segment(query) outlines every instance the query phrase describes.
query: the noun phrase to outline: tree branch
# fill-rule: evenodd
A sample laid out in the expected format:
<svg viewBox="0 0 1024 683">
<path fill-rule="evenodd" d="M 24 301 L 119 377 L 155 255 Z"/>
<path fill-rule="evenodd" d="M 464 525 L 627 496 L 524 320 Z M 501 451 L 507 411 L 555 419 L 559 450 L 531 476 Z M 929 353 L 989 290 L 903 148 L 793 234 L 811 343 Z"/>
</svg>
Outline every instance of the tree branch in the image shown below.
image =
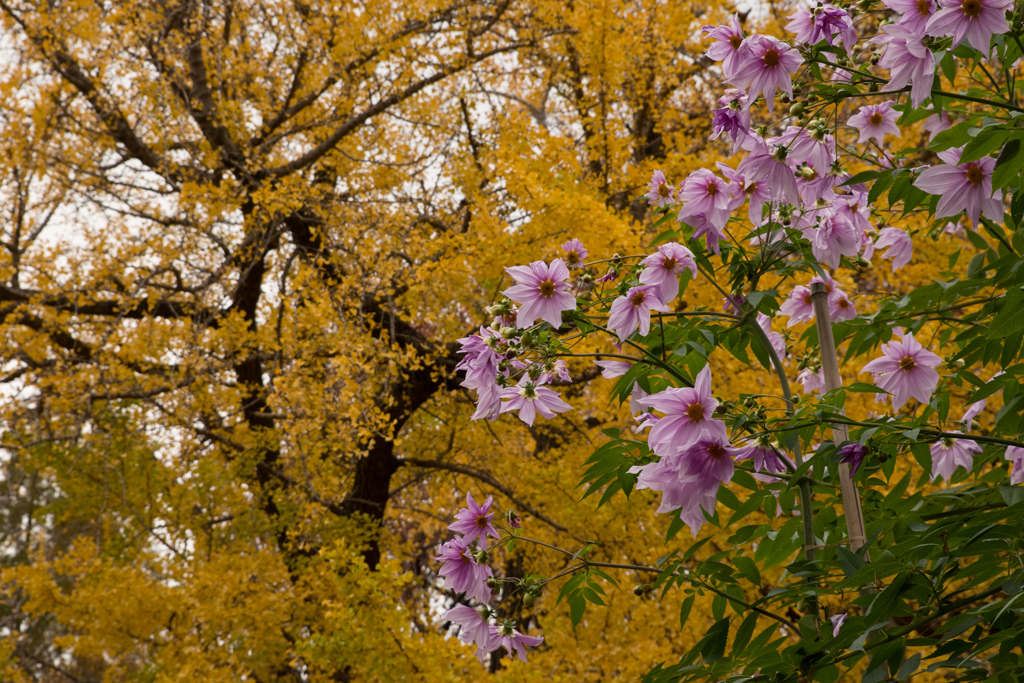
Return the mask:
<svg viewBox="0 0 1024 683">
<path fill-rule="evenodd" d="M 416 466 L 427 469 L 437 469 L 449 471 L 472 477 L 486 483 L 499 491 L 512 501 L 519 509 L 526 512 L 559 531 L 568 533 L 568 528 L 552 520 L 516 496 L 510 489 L 503 485 L 488 473 L 466 466 L 434 460 L 424 460 L 413 458 L 402 458 L 397 460 L 400 465 Z"/>
</svg>

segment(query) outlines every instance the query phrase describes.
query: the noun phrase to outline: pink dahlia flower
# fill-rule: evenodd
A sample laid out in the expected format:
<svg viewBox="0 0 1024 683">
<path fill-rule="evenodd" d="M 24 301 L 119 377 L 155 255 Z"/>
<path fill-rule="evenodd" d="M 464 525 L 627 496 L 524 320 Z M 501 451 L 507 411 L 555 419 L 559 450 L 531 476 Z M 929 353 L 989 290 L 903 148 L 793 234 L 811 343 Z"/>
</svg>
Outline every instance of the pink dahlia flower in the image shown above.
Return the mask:
<svg viewBox="0 0 1024 683">
<path fill-rule="evenodd" d="M 504 646 L 512 659 L 518 656 L 521 661 L 526 662 L 527 660 L 525 646 L 535 647 L 541 644 L 544 639 L 540 636 L 527 636 L 514 629 L 515 622 L 506 620 L 503 625 L 497 628 L 497 633 L 500 638 L 500 644 Z"/>
<path fill-rule="evenodd" d="M 701 237 L 705 237 L 707 250 L 716 254 L 720 254 L 720 247 L 719 242 L 728 238 L 724 232 L 723 227 L 708 219 L 705 213 L 699 213 L 681 220 L 694 228 L 691 238 L 694 242 Z"/>
<path fill-rule="evenodd" d="M 892 268 L 894 272 L 906 265 L 911 260 L 913 252 L 913 242 L 909 235 L 903 230 L 895 227 L 888 227 L 881 230 L 879 237 L 874 243 L 874 249 L 889 248 L 882 257 L 893 259 Z"/>
<path fill-rule="evenodd" d="M 459 640 L 466 645 L 476 644 L 478 646 L 477 655 L 482 663 L 487 652 L 497 650 L 501 644 L 495 628 L 489 624 L 487 620 L 481 612 L 487 608 L 475 609 L 466 605 L 457 605 L 442 615 L 442 619 L 460 627 Z"/>
<path fill-rule="evenodd" d="M 762 313 L 758 313 L 756 320 L 758 324 L 765 333 L 768 338 L 770 343 L 781 361 L 786 355 L 786 346 L 785 341 L 780 333 L 771 331 L 771 324 L 772 318 Z"/>
<path fill-rule="evenodd" d="M 517 327 L 521 329 L 532 326 L 537 318 L 544 320 L 557 330 L 562 324 L 561 316 L 563 311 L 576 309 L 576 300 L 570 292 L 569 271 L 561 259 L 555 259 L 549 265 L 541 261 L 536 261 L 527 266 L 506 267 L 506 271 L 514 278 L 517 284 L 504 291 L 505 296 L 522 304 L 517 314 Z"/>
<path fill-rule="evenodd" d="M 767 471 L 773 473 L 787 472 L 787 468 L 780 456 L 776 446 L 772 444 L 768 438 L 762 435 L 757 437 L 736 449 L 734 461 L 738 462 L 749 459 L 753 459 L 753 467 L 756 472 Z"/>
<path fill-rule="evenodd" d="M 823 171 L 829 169 L 836 160 L 836 146 L 834 137 L 830 134 L 808 133 L 806 129 L 796 126 L 789 126 L 781 136 L 774 138 L 769 138 L 768 143 L 782 145 L 787 149 L 786 159 L 789 164 L 796 165 L 807 163 Z"/>
<path fill-rule="evenodd" d="M 1010 481 L 1011 485 L 1015 485 L 1024 484 L 1024 448 L 1017 446 L 1008 446 L 1003 457 L 1011 462 L 1011 472 Z"/>
<path fill-rule="evenodd" d="M 786 301 L 780 306 L 779 313 L 790 318 L 787 327 L 791 327 L 814 318 L 814 313 L 810 288 L 800 285 L 796 285 L 793 289 Z"/>
<path fill-rule="evenodd" d="M 770 193 L 766 183 L 747 179 L 744 174 L 722 162 L 717 162 L 718 168 L 729 181 L 733 188 L 733 199 L 729 208 L 731 212 L 741 207 L 745 201 L 749 201 L 748 210 L 748 217 L 752 224 L 759 226 L 763 224 L 763 204 L 770 201 Z"/>
<path fill-rule="evenodd" d="M 868 449 L 862 444 L 858 442 L 852 442 L 841 447 L 837 452 L 841 463 L 849 464 L 851 476 L 855 475 L 860 466 L 868 453 Z"/>
<path fill-rule="evenodd" d="M 770 193 L 771 200 L 789 204 L 799 204 L 799 193 L 792 170 L 786 161 L 787 153 L 783 146 L 775 145 L 771 148 L 763 141 L 759 141 L 751 146 L 750 154 L 741 161 L 736 172 L 742 174 L 748 182 L 763 183 Z"/>
<path fill-rule="evenodd" d="M 494 513 L 490 511 L 493 501 L 493 497 L 488 497 L 482 506 L 477 504 L 471 493 L 467 492 L 467 507 L 459 510 L 455 517 L 457 521 L 449 526 L 448 529 L 463 535 L 463 539 L 467 544 L 477 538 L 481 548 L 486 549 L 487 545 L 487 536 L 492 536 L 500 539 L 500 535 L 493 524 Z"/>
<path fill-rule="evenodd" d="M 838 267 L 842 256 L 852 257 L 857 255 L 860 249 L 861 240 L 855 229 L 843 216 L 837 214 L 824 218 L 814 232 L 811 240 L 813 256 L 820 262 L 827 264 L 834 269 Z"/>
<path fill-rule="evenodd" d="M 831 316 L 833 320 L 849 320 L 857 316 L 856 310 L 852 302 L 850 302 L 845 292 L 836 288 L 828 298 L 828 302 Z"/>
<path fill-rule="evenodd" d="M 795 34 L 795 42 L 806 45 L 813 44 L 812 38 L 815 32 L 815 25 L 813 16 L 807 8 L 799 7 L 787 17 L 791 20 L 785 27 L 786 30 Z"/>
<path fill-rule="evenodd" d="M 433 559 L 443 562 L 438 574 L 445 578 L 444 588 L 464 593 L 469 597 L 477 600 L 486 604 L 491 598 L 491 593 L 485 582 L 493 573 L 487 564 L 478 564 L 472 555 L 464 539 L 458 536 L 439 547 L 440 555 Z"/>
<path fill-rule="evenodd" d="M 732 198 L 730 183 L 719 178 L 709 170 L 702 168 L 689 175 L 684 182 L 680 191 L 678 199 L 683 205 L 680 209 L 678 216 L 680 220 L 702 213 L 717 227 L 722 228 L 728 220 Z"/>
<path fill-rule="evenodd" d="M 751 117 L 746 105 L 748 98 L 741 90 L 729 89 L 718 101 L 718 108 L 712 110 L 712 133 L 708 140 L 717 140 L 723 132 L 727 132 L 733 141 L 733 154 L 737 153 L 748 136 L 752 136 L 751 127 Z"/>
<path fill-rule="evenodd" d="M 870 42 L 886 45 L 884 53 L 879 62 L 879 66 L 890 71 L 890 80 L 882 90 L 888 92 L 900 90 L 911 84 L 911 101 L 914 107 L 918 107 L 930 97 L 935 73 L 935 59 L 931 51 L 923 42 L 923 36 L 897 24 L 890 24 L 882 27 L 883 35 L 876 36 Z"/>
<path fill-rule="evenodd" d="M 731 83 L 746 91 L 749 99 L 748 106 L 763 92 L 767 110 L 772 115 L 776 90 L 781 90 L 792 98 L 792 85 L 791 76 L 796 72 L 803 60 L 798 51 L 776 38 L 762 34 L 756 34 L 747 39 L 746 44 L 750 48 L 743 53 L 735 74 L 729 79 Z"/>
<path fill-rule="evenodd" d="M 718 402 L 712 395 L 710 366 L 705 366 L 696 377 L 693 388 L 670 388 L 641 400 L 641 405 L 653 408 L 665 414 L 653 427 L 648 442 L 656 454 L 666 456 L 675 455 L 703 437 L 727 441 L 727 431 L 724 423 L 713 418 Z"/>
<path fill-rule="evenodd" d="M 939 374 L 935 369 L 942 361 L 941 357 L 924 349 L 911 334 L 904 334 L 901 341 L 893 341 L 882 345 L 883 356 L 871 361 L 864 366 L 861 372 L 879 373 L 874 384 L 892 394 L 893 410 L 898 410 L 911 396 L 924 404 L 928 403 L 939 381 Z"/>
<path fill-rule="evenodd" d="M 646 336 L 650 330 L 651 311 L 670 312 L 670 308 L 661 302 L 658 295 L 659 287 L 651 285 L 642 285 L 628 289 L 627 295 L 616 298 L 612 303 L 607 327 L 618 335 L 620 342 L 623 342 L 639 328 L 641 336 Z"/>
<path fill-rule="evenodd" d="M 987 399 L 982 399 L 970 404 L 961 419 L 961 422 L 964 427 L 964 429 L 969 430 L 973 419 L 982 412 L 983 412 L 987 405 Z"/>
<path fill-rule="evenodd" d="M 822 40 L 833 46 L 837 37 L 849 55 L 852 51 L 857 41 L 857 37 L 853 22 L 848 12 L 829 3 L 818 7 L 811 13 L 813 26 L 810 44 L 814 44 Z"/>
<path fill-rule="evenodd" d="M 518 417 L 528 425 L 532 426 L 537 414 L 549 419 L 553 418 L 555 414 L 572 410 L 571 406 L 561 399 L 558 393 L 549 388 L 527 381 L 517 387 L 504 389 L 501 394 L 501 398 L 510 400 L 502 404 L 499 412 L 504 413 L 515 410 L 519 411 Z"/>
<path fill-rule="evenodd" d="M 714 41 L 705 53 L 708 58 L 717 62 L 721 60 L 723 72 L 727 79 L 731 79 L 736 73 L 741 60 L 741 56 L 744 45 L 743 31 L 737 15 L 733 14 L 729 25 L 715 26 L 704 26 L 701 31 Z"/>
<path fill-rule="evenodd" d="M 883 4 L 902 15 L 896 23 L 917 34 L 925 33 L 927 23 L 936 10 L 935 0 L 883 0 Z"/>
<path fill-rule="evenodd" d="M 641 263 L 647 267 L 641 274 L 639 279 L 641 284 L 656 286 L 659 300 L 666 304 L 676 299 L 679 292 L 679 276 L 683 271 L 689 269 L 693 277 L 697 277 L 697 267 L 691 251 L 676 243 L 668 243 L 659 246 L 657 252 L 645 258 Z"/>
<path fill-rule="evenodd" d="M 816 392 L 820 393 L 824 393 L 826 388 L 823 371 L 821 370 L 815 371 L 810 368 L 805 368 L 797 375 L 797 382 L 802 385 L 802 393 L 805 395 Z"/>
<path fill-rule="evenodd" d="M 928 117 L 922 122 L 921 126 L 923 130 L 929 133 L 929 139 L 934 138 L 937 134 L 950 128 L 955 123 L 956 119 L 955 114 L 947 111 L 940 115 L 936 114 Z"/>
<path fill-rule="evenodd" d="M 1003 214 L 1001 190 L 993 193 L 991 180 L 996 160 L 990 157 L 982 157 L 981 159 L 963 164 L 959 164 L 962 148 L 945 150 L 937 155 L 945 164 L 926 168 L 914 182 L 915 186 L 931 194 L 939 195 L 940 199 L 936 205 L 935 218 L 958 215 L 961 211 L 966 211 L 976 229 L 980 213 L 984 212 L 990 218 L 1001 219 Z"/>
<path fill-rule="evenodd" d="M 562 249 L 566 252 L 565 262 L 570 269 L 584 268 L 584 261 L 588 255 L 588 251 L 577 237 L 561 245 Z"/>
<path fill-rule="evenodd" d="M 674 187 L 668 183 L 662 170 L 655 170 L 648 184 L 649 190 L 646 195 L 649 201 L 649 205 L 659 208 L 669 206 L 676 203 L 676 191 Z"/>
<path fill-rule="evenodd" d="M 969 472 L 973 467 L 973 453 L 979 453 L 983 450 L 977 443 L 970 439 L 952 438 L 941 438 L 931 446 L 932 466 L 932 482 L 940 475 L 948 482 L 958 467 L 962 467 Z M 955 435 L 962 432 L 954 431 Z"/>
<path fill-rule="evenodd" d="M 877 105 L 867 105 L 860 107 L 859 112 L 847 120 L 847 125 L 857 129 L 859 133 L 858 143 L 863 143 L 870 139 L 874 139 L 880 147 L 883 143 L 885 134 L 892 134 L 899 138 L 901 137 L 896 121 L 899 117 L 899 113 L 893 110 L 893 102 L 887 101 Z"/>
<path fill-rule="evenodd" d="M 952 36 L 953 40 L 951 48 L 955 48 L 966 39 L 969 44 L 988 58 L 990 52 L 991 35 L 1007 33 L 1010 28 L 1005 18 L 1005 11 L 1013 6 L 1013 0 L 939 0 L 943 8 L 927 21 L 926 34 L 937 37 Z"/>
<path fill-rule="evenodd" d="M 496 417 L 500 409 L 500 387 L 497 383 L 498 364 L 501 360 L 501 356 L 496 349 L 501 348 L 502 341 L 498 333 L 488 328 L 480 327 L 480 334 L 459 339 L 461 346 L 459 353 L 466 354 L 455 369 L 465 371 L 466 376 L 461 386 L 477 391 L 477 408 L 471 419 L 491 418 Z"/>
<path fill-rule="evenodd" d="M 632 363 L 616 360 L 599 360 L 594 363 L 602 369 L 602 378 L 611 379 L 624 375 L 632 367 Z"/>
</svg>

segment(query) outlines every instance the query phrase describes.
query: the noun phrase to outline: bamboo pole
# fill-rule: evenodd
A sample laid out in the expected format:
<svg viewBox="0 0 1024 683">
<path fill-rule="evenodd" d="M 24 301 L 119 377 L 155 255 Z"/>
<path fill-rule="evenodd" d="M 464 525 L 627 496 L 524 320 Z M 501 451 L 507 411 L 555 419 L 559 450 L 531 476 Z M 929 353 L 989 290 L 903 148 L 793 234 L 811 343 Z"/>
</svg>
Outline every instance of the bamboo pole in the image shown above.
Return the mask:
<svg viewBox="0 0 1024 683">
<path fill-rule="evenodd" d="M 825 283 L 816 283 L 810 285 L 812 299 L 819 342 L 821 364 L 824 375 L 826 390 L 830 391 L 842 386 L 842 380 L 839 370 Z M 850 549 L 855 552 L 866 543 L 866 533 L 860 497 L 855 483 L 851 477 L 849 464 L 840 463 L 838 467 L 842 499 L 846 518 Z M 837 446 L 850 438 L 847 425 L 839 423 L 831 423 L 831 429 L 834 442 Z"/>
</svg>

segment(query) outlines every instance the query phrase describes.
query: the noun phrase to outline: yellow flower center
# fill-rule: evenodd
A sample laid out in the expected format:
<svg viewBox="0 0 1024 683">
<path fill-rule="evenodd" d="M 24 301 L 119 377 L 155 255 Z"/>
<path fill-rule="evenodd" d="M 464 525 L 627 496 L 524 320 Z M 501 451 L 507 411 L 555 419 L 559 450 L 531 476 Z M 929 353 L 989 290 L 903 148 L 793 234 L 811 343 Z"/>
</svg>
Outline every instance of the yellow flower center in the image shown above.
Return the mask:
<svg viewBox="0 0 1024 683">
<path fill-rule="evenodd" d="M 735 49 L 738 50 L 742 42 L 742 37 L 738 35 L 734 35 L 729 38 L 730 45 Z"/>
<path fill-rule="evenodd" d="M 838 307 L 841 309 L 846 309 L 850 307 L 850 304 L 848 300 L 844 299 L 840 299 L 837 303 Z"/>
<path fill-rule="evenodd" d="M 571 265 L 575 265 L 579 262 L 580 258 L 578 252 L 574 250 L 567 252 L 566 261 Z"/>
<path fill-rule="evenodd" d="M 675 269 L 677 265 L 677 259 L 673 258 L 666 258 L 663 263 L 663 268 L 666 270 L 671 271 Z"/>
<path fill-rule="evenodd" d="M 980 0 L 965 0 L 962 4 L 962 9 L 965 16 L 972 19 L 978 17 L 983 9 Z"/>
<path fill-rule="evenodd" d="M 878 112 L 871 113 L 869 120 L 871 125 L 878 126 L 883 122 L 883 118 L 882 114 Z"/>
<path fill-rule="evenodd" d="M 722 458 L 725 454 L 725 449 L 721 444 L 713 443 L 709 444 L 707 450 L 710 457 L 716 460 Z"/>
<path fill-rule="evenodd" d="M 774 49 L 768 49 L 763 57 L 764 65 L 770 68 L 778 66 L 780 60 L 778 51 Z M 968 2 L 977 1 L 975 0 L 968 0 Z"/>
<path fill-rule="evenodd" d="M 984 179 L 984 173 L 980 167 L 975 164 L 971 164 L 966 171 L 966 175 L 969 182 L 973 185 L 980 185 Z"/>
<path fill-rule="evenodd" d="M 556 287 L 555 283 L 549 279 L 541 282 L 539 286 L 539 290 L 541 295 L 545 297 L 550 298 L 555 293 Z"/>
<path fill-rule="evenodd" d="M 900 364 L 900 369 L 907 372 L 911 371 L 917 365 L 915 360 L 908 356 L 906 356 L 901 359 Z"/>
<path fill-rule="evenodd" d="M 658 193 L 660 197 L 669 197 L 671 193 L 671 186 L 667 183 L 663 183 L 658 186 Z"/>
<path fill-rule="evenodd" d="M 476 520 L 476 525 L 481 528 L 487 527 L 487 518 L 484 516 L 478 516 Z"/>
<path fill-rule="evenodd" d="M 931 5 L 930 0 L 918 0 L 916 7 L 920 15 L 924 16 L 928 16 L 931 9 Z"/>
<path fill-rule="evenodd" d="M 693 403 L 687 407 L 686 415 L 691 422 L 697 422 L 702 420 L 704 416 L 704 407 L 699 403 Z"/>
<path fill-rule="evenodd" d="M 642 291 L 638 291 L 633 294 L 630 299 L 631 304 L 635 307 L 637 307 L 644 303 L 646 296 L 646 292 Z"/>
<path fill-rule="evenodd" d="M 707 192 L 708 196 L 715 196 L 718 191 L 718 187 L 716 182 L 710 182 L 707 187 Z"/>
</svg>

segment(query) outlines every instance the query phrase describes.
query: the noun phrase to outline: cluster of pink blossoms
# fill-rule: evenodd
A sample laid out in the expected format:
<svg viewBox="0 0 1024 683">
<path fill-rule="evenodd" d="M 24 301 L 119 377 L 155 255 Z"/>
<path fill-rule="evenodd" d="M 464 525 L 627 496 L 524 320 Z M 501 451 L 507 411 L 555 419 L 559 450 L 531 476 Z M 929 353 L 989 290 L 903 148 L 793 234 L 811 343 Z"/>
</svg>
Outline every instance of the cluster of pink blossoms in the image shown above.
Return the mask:
<svg viewBox="0 0 1024 683">
<path fill-rule="evenodd" d="M 445 579 L 444 587 L 465 595 L 467 599 L 474 599 L 480 604 L 475 608 L 463 604 L 457 605 L 446 612 L 441 618 L 460 628 L 459 637 L 464 644 L 477 646 L 477 657 L 483 664 L 487 655 L 504 646 L 510 656 L 526 661 L 526 646 L 534 647 L 543 642 L 543 637 L 525 635 L 516 630 L 514 621 L 507 620 L 499 625 L 490 623 L 493 612 L 488 606 L 493 596 L 490 585 L 493 574 L 487 563 L 487 536 L 500 537 L 493 523 L 492 498 L 488 497 L 483 505 L 478 505 L 471 493 L 467 495 L 467 506 L 456 514 L 456 522 L 447 527 L 459 535 L 439 547 L 439 555 L 435 559 L 443 563 L 438 573 Z M 518 526 L 518 518 L 512 513 L 510 519 L 513 526 Z M 476 539 L 478 547 L 475 551 L 470 545 Z"/>
</svg>

